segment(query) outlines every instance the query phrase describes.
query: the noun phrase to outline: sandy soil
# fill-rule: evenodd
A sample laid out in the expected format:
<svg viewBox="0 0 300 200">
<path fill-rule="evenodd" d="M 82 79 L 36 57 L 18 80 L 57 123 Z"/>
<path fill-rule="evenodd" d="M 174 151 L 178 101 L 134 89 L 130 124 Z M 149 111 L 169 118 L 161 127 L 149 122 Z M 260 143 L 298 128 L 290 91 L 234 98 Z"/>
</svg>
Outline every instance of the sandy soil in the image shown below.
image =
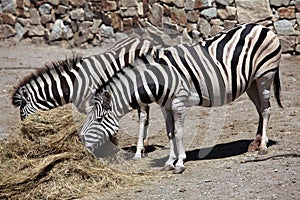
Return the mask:
<svg viewBox="0 0 300 200">
<path fill-rule="evenodd" d="M 248 145 L 255 136 L 258 117 L 254 107 L 245 94 L 232 104 L 223 107 L 210 109 L 197 107 L 190 108 L 187 115 L 184 141 L 187 153 L 186 170 L 182 175 L 174 175 L 169 172 L 159 172 L 167 158 L 169 150 L 169 144 L 165 133 L 164 122 L 160 110 L 155 106 L 151 107 L 150 128 L 150 143 L 146 153 L 146 157 L 139 161 L 128 160 L 124 163 L 112 163 L 111 166 L 115 168 L 125 168 L 135 172 L 149 172 L 155 177 L 142 185 L 137 185 L 133 182 L 131 188 L 104 192 L 101 197 L 92 195 L 86 199 L 111 199 L 115 198 L 124 199 L 252 199 L 300 199 L 300 142 L 299 138 L 300 100 L 300 69 L 299 65 L 300 57 L 284 55 L 282 59 L 281 71 L 283 87 L 282 100 L 285 109 L 279 109 L 275 102 L 272 98 L 272 111 L 269 134 L 270 141 L 269 154 L 259 157 L 256 152 L 252 153 L 246 153 Z M 9 98 L 11 89 L 22 77 L 47 63 L 72 56 L 74 52 L 85 56 L 100 53 L 109 45 L 107 44 L 101 47 L 82 50 L 72 50 L 54 46 L 34 46 L 23 42 L 17 45 L 13 45 L 4 41 L 0 41 L 0 102 L 0 138 L 3 139 L 8 136 L 9 129 L 17 127 L 20 120 L 18 110 L 12 106 Z M 120 147 L 127 150 L 129 159 L 133 154 L 130 150 L 134 149 L 138 125 L 136 111 L 124 117 L 121 122 L 120 139 Z"/>
</svg>

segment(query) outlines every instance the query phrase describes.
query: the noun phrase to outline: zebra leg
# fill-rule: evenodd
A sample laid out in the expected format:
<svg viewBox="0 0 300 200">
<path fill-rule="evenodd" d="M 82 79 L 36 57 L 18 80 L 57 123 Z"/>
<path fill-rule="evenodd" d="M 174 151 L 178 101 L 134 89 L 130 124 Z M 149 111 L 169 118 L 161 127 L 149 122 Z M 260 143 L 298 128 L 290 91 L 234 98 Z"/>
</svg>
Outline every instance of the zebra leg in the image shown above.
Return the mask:
<svg viewBox="0 0 300 200">
<path fill-rule="evenodd" d="M 164 167 L 160 170 L 165 171 L 174 170 L 175 168 L 173 163 L 174 163 L 177 158 L 175 151 L 176 151 L 176 143 L 174 135 L 174 124 L 172 112 L 173 111 L 169 110 L 162 109 L 165 119 L 166 123 L 167 135 L 169 139 L 170 145 L 170 149 L 169 158 L 166 162 Z"/>
<path fill-rule="evenodd" d="M 268 139 L 267 134 L 270 115 L 271 106 L 270 105 L 270 92 L 274 77 L 274 73 L 268 73 L 262 77 L 257 80 L 258 88 L 259 95 L 261 104 L 260 113 L 260 115 L 262 119 L 261 125 L 262 133 L 261 143 L 259 147 L 259 151 L 258 154 L 263 155 L 268 153 L 267 147 Z"/>
<path fill-rule="evenodd" d="M 184 160 L 186 159 L 186 155 L 185 150 L 183 143 L 183 134 L 184 126 L 185 112 L 186 108 L 183 101 L 181 99 L 177 98 L 173 100 L 172 105 L 173 114 L 174 122 L 175 128 L 174 126 L 174 131 L 177 145 L 178 155 L 178 160 L 176 163 L 175 168 L 173 172 L 174 174 L 178 174 L 182 173 L 185 169 L 184 164 Z"/>
<path fill-rule="evenodd" d="M 253 82 L 249 88 L 248 87 L 247 94 L 255 106 L 259 115 L 259 119 L 257 132 L 256 137 L 250 144 L 248 148 L 249 153 L 250 152 L 253 151 L 257 151 L 259 150 L 259 146 L 261 142 L 262 126 L 262 121 L 263 121 L 262 117 L 260 113 L 261 108 L 259 95 L 258 91 L 257 84 L 256 82 Z"/>
<path fill-rule="evenodd" d="M 257 93 L 258 94 L 259 104 L 257 101 L 257 95 L 256 97 L 255 104 L 257 108 L 259 115 L 259 119 L 258 132 L 256 138 L 253 142 L 259 145 L 258 148 L 259 151 L 258 154 L 263 155 L 263 154 L 267 154 L 268 150 L 267 149 L 268 138 L 267 136 L 268 124 L 270 116 L 270 91 L 271 85 L 273 81 L 273 73 L 269 73 L 258 79 L 254 84 L 256 83 L 256 88 L 254 85 L 252 90 L 256 89 Z"/>
<path fill-rule="evenodd" d="M 133 159 L 136 160 L 140 159 L 142 156 L 142 152 L 143 150 L 143 155 L 148 141 L 147 137 L 149 122 L 149 107 L 147 104 L 146 106 L 139 109 L 138 108 L 139 122 L 139 131 L 138 138 L 137 149 L 135 155 Z"/>
</svg>

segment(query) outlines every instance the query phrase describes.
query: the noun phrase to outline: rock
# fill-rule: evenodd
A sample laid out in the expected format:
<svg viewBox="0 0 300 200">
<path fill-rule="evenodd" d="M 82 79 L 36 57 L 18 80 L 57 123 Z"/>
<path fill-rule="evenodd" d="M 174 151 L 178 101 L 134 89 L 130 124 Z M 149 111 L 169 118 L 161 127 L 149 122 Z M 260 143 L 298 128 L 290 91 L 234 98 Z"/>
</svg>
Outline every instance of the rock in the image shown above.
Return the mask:
<svg viewBox="0 0 300 200">
<path fill-rule="evenodd" d="M 60 2 L 60 0 L 48 0 L 46 1 L 52 5 L 57 6 L 58 6 Z"/>
<path fill-rule="evenodd" d="M 296 13 L 296 16 L 297 24 L 300 25 L 300 13 Z"/>
<path fill-rule="evenodd" d="M 186 15 L 188 23 L 189 22 L 191 22 L 196 23 L 198 20 L 200 16 L 200 12 L 197 10 L 193 11 L 188 11 L 187 15 Z"/>
<path fill-rule="evenodd" d="M 22 38 L 23 39 L 24 34 L 27 32 L 22 25 L 18 22 L 16 22 L 15 25 L 15 30 L 16 32 L 15 37 L 19 42 Z"/>
<path fill-rule="evenodd" d="M 39 25 L 40 23 L 40 16 L 38 10 L 36 8 L 32 8 L 29 10 L 29 14 L 31 21 L 31 23 L 34 25 Z"/>
<path fill-rule="evenodd" d="M 162 20 L 163 12 L 163 8 L 160 4 L 156 3 L 152 5 L 152 7 L 148 16 L 148 18 L 149 22 L 153 24 L 154 26 L 158 27 L 162 27 Z"/>
<path fill-rule="evenodd" d="M 218 9 L 217 11 L 217 15 L 219 18 L 224 20 L 228 18 L 229 15 L 226 9 Z"/>
<path fill-rule="evenodd" d="M 122 31 L 123 29 L 123 25 L 122 20 L 119 14 L 120 13 L 112 12 L 111 15 L 111 19 L 112 23 L 111 23 L 113 28 L 116 32 L 118 31 Z"/>
<path fill-rule="evenodd" d="M 299 54 L 300 52 L 300 44 L 296 45 L 295 51 Z"/>
<path fill-rule="evenodd" d="M 95 34 L 99 33 L 99 30 L 101 29 L 99 29 L 102 22 L 101 20 L 97 19 L 93 19 L 93 24 L 91 28 L 90 26 L 90 29 L 91 33 Z"/>
<path fill-rule="evenodd" d="M 87 21 L 83 21 L 79 26 L 79 31 L 83 31 L 82 32 L 86 30 L 90 27 L 92 27 L 93 23 L 94 22 Z"/>
<path fill-rule="evenodd" d="M 41 24 L 45 25 L 46 24 L 49 22 L 51 22 L 52 17 L 51 17 L 50 13 L 49 15 L 42 15 L 41 18 Z"/>
<path fill-rule="evenodd" d="M 139 16 L 144 16 L 145 14 L 144 9 L 143 2 L 139 2 L 137 8 L 137 12 Z"/>
<path fill-rule="evenodd" d="M 70 0 L 69 2 L 72 6 L 76 8 L 80 7 L 84 4 L 85 0 Z"/>
<path fill-rule="evenodd" d="M 69 6 L 69 0 L 60 0 L 60 5 L 67 6 Z"/>
<path fill-rule="evenodd" d="M 275 22 L 274 23 L 274 27 L 277 33 L 277 34 L 288 35 L 293 35 L 295 31 L 293 27 L 293 25 L 290 21 L 286 20 L 279 20 Z"/>
<path fill-rule="evenodd" d="M 100 27 L 100 30 L 101 36 L 110 37 L 111 37 L 115 34 L 114 33 L 113 27 L 109 26 L 107 26 L 104 24 L 103 23 Z"/>
<path fill-rule="evenodd" d="M 30 19 L 18 18 L 17 17 L 17 22 L 18 22 L 24 27 L 29 27 L 31 23 L 31 20 Z"/>
<path fill-rule="evenodd" d="M 185 0 L 174 0 L 173 3 L 176 7 L 180 8 L 184 8 L 185 4 Z"/>
<path fill-rule="evenodd" d="M 71 19 L 76 20 L 83 21 L 84 19 L 84 12 L 83 8 L 78 8 L 80 9 L 72 10 L 70 13 L 70 15 Z"/>
<path fill-rule="evenodd" d="M 137 13 L 137 8 L 135 7 L 122 7 L 120 8 L 121 12 L 120 13 L 122 17 L 131 17 L 139 15 Z"/>
<path fill-rule="evenodd" d="M 123 30 L 126 31 L 131 30 L 133 26 L 133 23 L 132 18 L 124 18 L 123 21 Z"/>
<path fill-rule="evenodd" d="M 63 15 L 67 13 L 68 9 L 68 7 L 63 5 L 59 5 L 57 9 L 55 11 L 56 14 Z"/>
<path fill-rule="evenodd" d="M 14 14 L 16 11 L 16 1 L 12 0 L 2 0 L 0 6 L 2 8 L 2 12 L 5 13 L 10 13 Z M 2 30 L 2 27 L 1 28 Z"/>
<path fill-rule="evenodd" d="M 70 27 L 63 24 L 63 21 L 61 19 L 57 19 L 54 24 L 53 26 L 49 40 L 52 41 L 54 41 L 60 39 L 64 39 L 71 38 L 73 35 L 73 33 Z"/>
<path fill-rule="evenodd" d="M 193 42 L 193 40 L 189 35 L 186 28 L 185 28 L 182 33 L 182 43 L 187 44 L 192 44 Z"/>
<path fill-rule="evenodd" d="M 237 9 L 235 7 L 227 6 L 226 5 L 226 10 L 228 15 L 227 18 L 228 19 L 235 19 L 236 17 Z"/>
<path fill-rule="evenodd" d="M 209 18 L 213 18 L 217 17 L 217 9 L 213 7 L 214 8 L 209 8 L 202 11 L 201 10 L 201 15 L 202 15 Z"/>
<path fill-rule="evenodd" d="M 185 9 L 179 9 L 175 7 L 174 6 L 171 12 L 171 19 L 172 23 L 173 23 L 185 26 L 187 23 L 187 19 L 186 14 L 184 10 Z"/>
<path fill-rule="evenodd" d="M 32 37 L 37 36 L 44 36 L 44 30 L 45 28 L 41 25 L 37 25 L 39 26 L 33 26 L 29 29 L 28 36 Z"/>
<path fill-rule="evenodd" d="M 296 9 L 296 11 L 298 11 L 299 13 L 300 9 L 300 0 L 294 0 L 296 1 L 291 1 L 290 5 L 294 5 Z"/>
<path fill-rule="evenodd" d="M 136 0 L 120 0 L 120 3 L 121 7 L 137 7 L 138 5 L 138 1 Z"/>
<path fill-rule="evenodd" d="M 270 7 L 269 0 L 238 0 L 240 1 L 236 1 L 237 14 L 238 22 L 241 23 L 251 22 L 255 22 L 270 18 L 273 16 L 272 12 Z"/>
<path fill-rule="evenodd" d="M 280 18 L 284 18 L 289 19 L 295 18 L 295 7 L 293 6 L 287 6 L 289 7 L 284 7 L 278 8 L 278 14 Z"/>
<path fill-rule="evenodd" d="M 211 19 L 210 22 L 211 25 L 223 25 L 223 21 L 219 19 Z"/>
<path fill-rule="evenodd" d="M 229 29 L 235 26 L 238 22 L 235 20 L 224 20 L 224 27 L 225 29 Z"/>
<path fill-rule="evenodd" d="M 210 31 L 211 27 L 210 24 L 206 19 L 202 18 L 201 17 L 198 21 L 198 24 L 197 22 L 199 32 L 202 33 L 207 39 L 209 36 Z"/>
<path fill-rule="evenodd" d="M 46 3 L 46 4 L 41 5 L 38 9 L 41 15 L 50 14 L 51 14 L 52 5 L 51 7 L 51 5 Z"/>
<path fill-rule="evenodd" d="M 212 6 L 211 1 L 212 0 L 195 0 L 195 9 L 200 9 L 210 7 Z"/>
<path fill-rule="evenodd" d="M 112 1 L 104 0 L 102 2 L 102 10 L 105 11 L 110 11 L 117 10 L 117 5 L 116 1 Z"/>
<path fill-rule="evenodd" d="M 225 28 L 219 25 L 213 25 L 211 28 L 210 32 L 210 36 L 214 36 L 219 33 L 223 31 L 224 29 Z"/>
<path fill-rule="evenodd" d="M 216 3 L 224 6 L 227 6 L 235 2 L 233 1 L 235 0 L 216 0 Z"/>
<path fill-rule="evenodd" d="M 282 53 L 286 53 L 294 51 L 296 44 L 295 46 L 296 40 L 296 36 L 280 36 L 279 38 L 281 45 L 282 49 Z"/>
<path fill-rule="evenodd" d="M 289 5 L 290 1 L 291 0 L 270 0 L 270 5 L 273 6 L 279 7 L 280 6 L 285 6 Z"/>
<path fill-rule="evenodd" d="M 190 11 L 194 10 L 195 5 L 195 1 L 193 0 L 186 0 L 185 4 L 184 5 L 184 9 L 188 11 Z"/>
<path fill-rule="evenodd" d="M 2 18 L 2 23 L 6 24 L 13 25 L 16 23 L 16 16 L 12 15 L 14 14 L 8 13 L 3 13 L 0 15 Z"/>
</svg>

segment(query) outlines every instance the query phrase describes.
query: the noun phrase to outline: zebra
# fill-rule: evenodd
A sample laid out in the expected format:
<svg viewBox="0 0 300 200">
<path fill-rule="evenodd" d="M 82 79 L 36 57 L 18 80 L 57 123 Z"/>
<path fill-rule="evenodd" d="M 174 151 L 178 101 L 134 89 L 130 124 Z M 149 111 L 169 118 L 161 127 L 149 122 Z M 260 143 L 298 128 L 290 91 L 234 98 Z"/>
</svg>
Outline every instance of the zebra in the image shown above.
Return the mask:
<svg viewBox="0 0 300 200">
<path fill-rule="evenodd" d="M 164 114 L 170 146 L 169 158 L 161 170 L 173 170 L 173 173 L 181 173 L 185 170 L 184 163 L 186 156 L 183 141 L 183 126 L 186 107 L 195 106 L 211 107 L 224 105 L 234 101 L 245 91 L 256 107 L 259 117 L 259 122 L 256 137 L 249 147 L 249 150 L 259 150 L 258 154 L 267 154 L 267 131 L 270 113 L 270 92 L 272 83 L 278 105 L 282 107 L 280 96 L 281 87 L 279 69 L 281 54 L 281 47 L 278 37 L 269 29 L 261 25 L 250 23 L 248 24 L 240 25 L 203 42 L 190 45 L 182 44 L 163 49 L 158 49 L 155 56 L 145 54 L 117 73 L 107 82 L 95 91 L 93 109 L 89 114 L 80 132 L 80 136 L 88 150 L 92 152 L 95 146 L 100 146 L 106 142 L 107 138 L 112 136 L 118 131 L 120 118 L 129 112 L 154 102 L 160 105 Z M 175 167 L 173 163 L 177 160 Z"/>
<path fill-rule="evenodd" d="M 87 103 L 91 96 L 93 89 L 103 84 L 111 78 L 116 73 L 129 63 L 133 62 L 135 58 L 145 54 L 153 55 L 156 49 L 149 40 L 136 38 L 128 37 L 115 45 L 104 53 L 83 58 L 79 56 L 56 62 L 43 68 L 36 70 L 38 71 L 26 77 L 16 86 L 12 96 L 12 104 L 16 107 L 20 107 L 20 115 L 22 120 L 39 110 L 47 110 L 61 106 L 69 103 L 73 103 L 81 113 L 88 113 L 90 109 Z M 141 158 L 141 152 L 144 148 L 143 141 L 147 136 L 149 116 L 149 106 L 139 108 L 140 129 L 139 132 L 139 139 L 135 156 L 136 159 Z"/>
</svg>

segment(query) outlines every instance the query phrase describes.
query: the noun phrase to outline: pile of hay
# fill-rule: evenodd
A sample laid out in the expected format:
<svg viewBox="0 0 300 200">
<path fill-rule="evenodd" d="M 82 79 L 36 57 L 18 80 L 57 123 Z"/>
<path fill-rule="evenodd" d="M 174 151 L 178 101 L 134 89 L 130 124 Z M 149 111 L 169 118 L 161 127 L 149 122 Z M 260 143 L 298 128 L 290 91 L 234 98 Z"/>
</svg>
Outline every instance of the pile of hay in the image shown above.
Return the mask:
<svg viewBox="0 0 300 200">
<path fill-rule="evenodd" d="M 106 165 L 97 160 L 90 154 L 89 154 L 80 141 L 77 133 L 77 129 L 74 123 L 73 114 L 71 109 L 66 106 L 61 108 L 52 110 L 45 112 L 40 112 L 31 116 L 21 123 L 21 129 L 12 135 L 7 142 L 0 143 L 0 199 L 5 198 L 12 199 L 70 199 L 87 197 L 91 195 L 100 196 L 103 189 L 124 187 L 128 184 L 144 179 L 140 176 L 124 173 L 110 168 Z"/>
</svg>

